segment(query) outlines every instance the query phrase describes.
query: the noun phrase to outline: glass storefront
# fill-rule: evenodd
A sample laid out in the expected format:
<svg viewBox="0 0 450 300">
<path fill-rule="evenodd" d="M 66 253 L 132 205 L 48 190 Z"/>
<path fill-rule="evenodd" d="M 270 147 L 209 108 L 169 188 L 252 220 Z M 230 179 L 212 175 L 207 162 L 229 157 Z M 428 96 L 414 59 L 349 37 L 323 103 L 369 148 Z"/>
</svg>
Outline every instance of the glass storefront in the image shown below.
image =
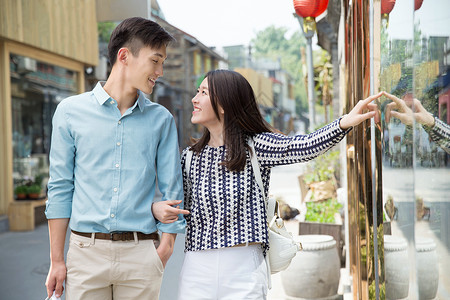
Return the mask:
<svg viewBox="0 0 450 300">
<path fill-rule="evenodd" d="M 46 194 L 46 183 L 48 179 L 48 157 L 50 146 L 52 117 L 58 103 L 66 97 L 77 93 L 77 73 L 67 69 L 35 60 L 31 58 L 18 55 L 10 54 L 12 124 L 13 172 L 14 192 L 16 200 L 26 199 L 45 198 Z"/>
<path fill-rule="evenodd" d="M 350 272 L 353 278 L 353 299 L 450 299 L 450 112 L 450 0 L 410 0 L 380 1 L 344 1 L 345 39 L 343 69 L 345 73 L 345 106 L 349 108 L 372 93 L 386 90 L 391 96 L 377 99 L 381 120 L 377 125 L 367 122 L 351 131 L 347 138 L 347 158 L 349 213 L 349 254 Z M 432 131 L 430 125 L 436 122 L 440 131 Z"/>
<path fill-rule="evenodd" d="M 446 0 L 422 1 L 403 0 L 395 1 L 391 12 L 382 16 L 380 32 L 380 89 L 392 94 L 395 99 L 385 97 L 380 101 L 381 115 L 381 134 L 383 218 L 391 231 L 384 235 L 384 268 L 380 273 L 385 284 L 379 288 L 387 299 L 450 299 L 450 293 L 450 152 L 448 139 L 437 143 L 427 126 L 431 115 L 442 123 L 443 128 L 450 123 L 450 117 L 448 110 L 450 89 L 450 2 Z"/>
</svg>

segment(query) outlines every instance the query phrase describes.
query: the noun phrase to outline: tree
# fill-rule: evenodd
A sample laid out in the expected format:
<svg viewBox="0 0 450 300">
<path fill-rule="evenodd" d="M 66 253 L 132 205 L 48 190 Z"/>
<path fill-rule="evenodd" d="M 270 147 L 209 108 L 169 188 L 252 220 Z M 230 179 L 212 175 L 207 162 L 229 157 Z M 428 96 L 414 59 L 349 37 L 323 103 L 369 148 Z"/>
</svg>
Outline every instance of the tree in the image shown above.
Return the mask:
<svg viewBox="0 0 450 300">
<path fill-rule="evenodd" d="M 333 94 L 332 96 L 333 88 L 333 67 L 331 63 L 331 58 L 329 54 L 325 50 L 315 51 L 316 62 L 314 67 L 315 79 L 315 89 L 318 95 L 318 99 L 321 99 L 321 103 L 324 109 L 325 124 L 328 124 L 329 120 L 329 114 L 327 109 L 332 103 Z"/>
<path fill-rule="evenodd" d="M 113 22 L 99 22 L 97 23 L 98 27 L 98 31 L 99 41 L 102 42 L 107 43 L 109 42 L 112 31 L 113 31 L 117 24 Z"/>
<path fill-rule="evenodd" d="M 276 27 L 272 25 L 261 31 L 257 32 L 256 37 L 251 42 L 254 58 L 268 58 L 281 61 L 281 67 L 291 75 L 295 82 L 294 94 L 296 103 L 297 115 L 308 108 L 306 92 L 306 87 L 303 81 L 302 63 L 300 49 L 301 47 L 305 47 L 306 43 L 303 34 L 299 31 L 294 32 L 290 37 L 286 37 L 287 29 L 283 27 Z"/>
</svg>

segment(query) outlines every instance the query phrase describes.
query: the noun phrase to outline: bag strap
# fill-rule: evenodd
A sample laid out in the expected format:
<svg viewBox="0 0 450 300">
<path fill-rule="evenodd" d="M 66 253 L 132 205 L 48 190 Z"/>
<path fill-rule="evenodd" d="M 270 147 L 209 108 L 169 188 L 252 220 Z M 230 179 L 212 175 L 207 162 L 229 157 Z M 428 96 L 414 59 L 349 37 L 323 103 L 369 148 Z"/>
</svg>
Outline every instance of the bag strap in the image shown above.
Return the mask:
<svg viewBox="0 0 450 300">
<path fill-rule="evenodd" d="M 185 165 L 187 172 L 188 175 L 190 173 L 191 159 L 192 161 L 193 151 L 189 149 L 188 148 L 185 161 Z"/>
<path fill-rule="evenodd" d="M 254 147 L 254 142 L 252 138 L 249 138 L 247 142 L 251 149 L 252 150 L 250 154 L 251 158 L 251 162 L 255 178 L 263 196 L 268 201 L 267 214 L 267 222 L 270 223 L 273 218 L 273 217 L 278 209 L 278 205 L 276 200 L 275 199 L 270 197 L 267 199 L 266 197 L 262 179 L 259 165 L 257 161 L 255 148 Z"/>
<path fill-rule="evenodd" d="M 250 146 L 251 150 L 250 157 L 251 155 L 251 162 L 254 174 L 258 185 L 264 198 L 266 198 L 265 193 L 265 191 L 263 187 L 262 179 L 260 171 L 260 168 L 257 161 L 256 154 L 254 146 L 254 143 L 252 138 L 249 138 L 248 141 L 248 145 Z"/>
<path fill-rule="evenodd" d="M 250 137 L 247 142 L 251 149 L 250 158 L 251 156 L 251 162 L 255 178 L 263 196 L 265 201 L 267 199 L 267 224 L 269 224 L 275 215 L 276 209 L 278 209 L 277 203 L 274 198 L 269 197 L 268 200 L 266 197 L 261 175 L 260 168 L 256 156 L 256 152 L 254 146 L 254 140 Z M 271 273 L 270 261 L 268 252 L 267 254 L 266 252 L 265 259 L 267 271 L 268 288 L 270 289 L 272 288 Z"/>
</svg>

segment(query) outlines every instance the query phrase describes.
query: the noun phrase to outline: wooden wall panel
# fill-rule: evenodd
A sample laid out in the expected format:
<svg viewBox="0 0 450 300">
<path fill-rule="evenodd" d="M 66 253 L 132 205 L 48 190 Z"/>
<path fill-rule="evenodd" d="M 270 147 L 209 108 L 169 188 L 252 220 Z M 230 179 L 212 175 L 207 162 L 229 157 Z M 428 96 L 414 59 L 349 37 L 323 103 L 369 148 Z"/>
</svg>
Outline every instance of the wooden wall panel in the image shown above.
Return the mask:
<svg viewBox="0 0 450 300">
<path fill-rule="evenodd" d="M 6 215 L 9 203 L 13 198 L 12 162 L 12 148 L 11 141 L 12 143 L 11 113 L 9 65 L 9 54 L 4 44 L 0 42 L 0 71 L 2 76 L 0 76 L 0 215 L 5 213 Z"/>
<path fill-rule="evenodd" d="M 97 65 L 98 61 L 98 45 L 97 30 L 96 9 L 95 0 L 0 0 L 0 37 L 32 46 L 73 59 L 88 65 Z"/>
</svg>

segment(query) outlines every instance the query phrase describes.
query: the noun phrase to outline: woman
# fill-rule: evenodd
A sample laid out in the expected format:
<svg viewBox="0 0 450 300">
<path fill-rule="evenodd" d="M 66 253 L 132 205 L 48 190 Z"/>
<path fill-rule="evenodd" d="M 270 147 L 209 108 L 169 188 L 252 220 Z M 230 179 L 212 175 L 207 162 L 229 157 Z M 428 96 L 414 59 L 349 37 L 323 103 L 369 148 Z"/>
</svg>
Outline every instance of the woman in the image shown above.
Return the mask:
<svg viewBox="0 0 450 300">
<path fill-rule="evenodd" d="M 265 251 L 269 248 L 265 203 L 261 192 L 255 180 L 250 161 L 250 152 L 246 140 L 253 139 L 257 159 L 259 163 L 266 194 L 268 193 L 271 167 L 302 162 L 313 159 L 339 142 L 350 128 L 375 115 L 375 111 L 363 113 L 366 108 L 375 109 L 376 104 L 368 104 L 382 93 L 359 102 L 349 114 L 308 135 L 287 136 L 273 132 L 270 126 L 265 123 L 259 111 L 252 88 L 244 77 L 238 73 L 226 70 L 217 70 L 208 72 L 192 101 L 194 108 L 191 122 L 206 127 L 203 136 L 182 152 L 182 164 L 184 181 L 185 207 L 191 214 L 186 216 L 187 225 L 185 249 L 186 255 L 180 276 L 179 299 L 266 299 L 268 274 L 264 258 Z M 189 151 L 194 151 L 188 166 L 186 158 Z"/>
</svg>

